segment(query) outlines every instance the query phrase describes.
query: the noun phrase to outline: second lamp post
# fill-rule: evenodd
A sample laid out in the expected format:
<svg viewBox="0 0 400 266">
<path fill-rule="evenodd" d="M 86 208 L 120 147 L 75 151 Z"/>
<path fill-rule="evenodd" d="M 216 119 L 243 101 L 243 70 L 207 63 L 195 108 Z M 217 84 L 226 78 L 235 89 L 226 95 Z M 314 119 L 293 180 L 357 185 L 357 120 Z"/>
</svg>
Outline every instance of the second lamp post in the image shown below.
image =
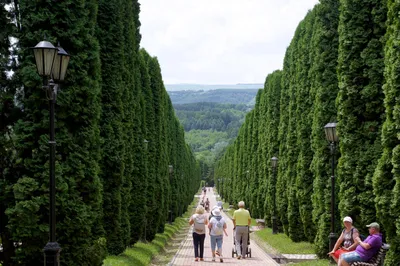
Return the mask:
<svg viewBox="0 0 400 266">
<path fill-rule="evenodd" d="M 273 175 L 274 185 L 272 186 L 274 189 L 272 195 L 273 200 L 273 204 L 272 209 L 273 207 L 272 222 L 272 232 L 273 234 L 277 234 L 278 232 L 277 226 L 276 207 L 276 190 L 275 192 L 276 184 L 276 170 L 278 163 L 278 158 L 276 157 L 272 157 L 271 160 L 272 167 L 273 171 Z"/>
<path fill-rule="evenodd" d="M 324 126 L 326 137 L 326 138 L 330 144 L 331 157 L 332 161 L 331 168 L 332 168 L 331 183 L 331 232 L 329 236 L 329 250 L 333 250 L 335 244 L 337 239 L 337 235 L 335 232 L 335 176 L 334 172 L 335 166 L 335 156 L 336 144 L 339 140 L 336 132 L 336 123 L 329 123 Z"/>
</svg>

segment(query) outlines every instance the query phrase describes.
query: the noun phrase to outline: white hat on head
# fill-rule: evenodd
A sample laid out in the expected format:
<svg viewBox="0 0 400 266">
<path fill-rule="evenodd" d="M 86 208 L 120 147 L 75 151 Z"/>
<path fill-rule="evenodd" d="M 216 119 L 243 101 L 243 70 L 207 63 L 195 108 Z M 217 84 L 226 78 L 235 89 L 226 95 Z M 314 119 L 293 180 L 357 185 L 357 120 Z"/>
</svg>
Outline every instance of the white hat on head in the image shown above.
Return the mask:
<svg viewBox="0 0 400 266">
<path fill-rule="evenodd" d="M 214 216 L 220 216 L 221 214 L 220 210 L 218 209 L 220 208 L 217 208 L 212 211 Z"/>
<path fill-rule="evenodd" d="M 347 216 L 345 218 L 344 216 L 343 222 L 348 222 L 353 223 L 353 221 L 351 217 Z"/>
</svg>

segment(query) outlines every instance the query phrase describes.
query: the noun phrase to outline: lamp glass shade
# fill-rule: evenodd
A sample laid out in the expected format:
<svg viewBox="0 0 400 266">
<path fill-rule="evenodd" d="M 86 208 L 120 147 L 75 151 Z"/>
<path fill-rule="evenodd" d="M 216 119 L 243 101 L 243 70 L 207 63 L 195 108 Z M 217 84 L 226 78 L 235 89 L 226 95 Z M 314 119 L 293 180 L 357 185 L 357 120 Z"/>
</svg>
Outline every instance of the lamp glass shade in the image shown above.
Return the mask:
<svg viewBox="0 0 400 266">
<path fill-rule="evenodd" d="M 169 173 L 173 173 L 173 165 L 169 165 Z"/>
<path fill-rule="evenodd" d="M 276 157 L 272 157 L 271 159 L 271 163 L 273 168 L 276 168 L 278 162 L 278 158 Z"/>
<path fill-rule="evenodd" d="M 58 51 L 56 56 L 55 56 L 53 69 L 52 70 L 52 78 L 56 81 L 63 81 L 65 77 L 68 65 L 70 58 L 69 54 L 61 47 L 59 46 L 57 47 Z"/>
<path fill-rule="evenodd" d="M 41 41 L 33 48 L 37 69 L 40 76 L 50 76 L 51 74 L 56 54 L 58 51 L 50 42 L 46 41 Z"/>
<path fill-rule="evenodd" d="M 325 125 L 324 130 L 325 128 L 326 139 L 330 142 L 338 142 L 339 139 L 338 138 L 336 130 L 336 123 L 329 123 Z"/>
</svg>

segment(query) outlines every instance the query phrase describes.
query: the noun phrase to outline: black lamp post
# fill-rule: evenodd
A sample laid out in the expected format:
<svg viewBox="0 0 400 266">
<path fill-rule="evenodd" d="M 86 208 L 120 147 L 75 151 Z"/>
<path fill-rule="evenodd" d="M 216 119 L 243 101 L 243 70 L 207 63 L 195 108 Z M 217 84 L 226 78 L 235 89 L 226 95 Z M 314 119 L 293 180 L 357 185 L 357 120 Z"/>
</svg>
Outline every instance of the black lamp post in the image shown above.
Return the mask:
<svg viewBox="0 0 400 266">
<path fill-rule="evenodd" d="M 273 234 L 277 234 L 278 232 L 277 228 L 276 207 L 276 195 L 275 191 L 276 181 L 276 170 L 278 163 L 278 158 L 276 157 L 272 157 L 271 159 L 271 163 L 273 171 L 273 180 L 274 185 L 272 186 L 273 188 L 273 194 L 272 196 L 273 200 L 273 204 L 272 209 L 273 207 L 272 222 L 272 232 Z"/>
<path fill-rule="evenodd" d="M 50 237 L 49 241 L 44 248 L 45 265 L 60 265 L 60 253 L 61 249 L 56 240 L 56 229 L 55 196 L 56 189 L 55 182 L 55 150 L 56 146 L 55 137 L 55 125 L 54 121 L 55 115 L 55 104 L 59 85 L 54 82 L 63 81 L 65 76 L 70 57 L 66 51 L 60 47 L 55 47 L 49 42 L 45 41 L 41 41 L 33 48 L 37 69 L 39 74 L 43 79 L 43 89 L 45 89 L 49 100 L 50 116 L 50 138 L 49 142 L 50 148 L 50 217 L 49 225 L 50 229 Z"/>
<path fill-rule="evenodd" d="M 168 167 L 169 169 L 169 173 L 170 181 L 172 180 L 173 170 L 174 172 L 173 165 L 169 165 Z M 169 224 L 172 224 L 172 211 L 171 209 L 167 212 L 169 212 Z"/>
<path fill-rule="evenodd" d="M 335 177 L 334 173 L 335 163 L 335 152 L 336 144 L 339 140 L 336 132 L 336 123 L 327 123 L 324 128 L 325 130 L 326 138 L 330 144 L 330 148 L 332 160 L 332 164 L 331 189 L 331 232 L 329 236 L 329 250 L 333 250 L 335 244 L 337 239 L 337 234 L 334 232 L 335 228 L 334 221 L 335 223 Z"/>
<path fill-rule="evenodd" d="M 223 180 L 224 182 L 223 178 L 219 178 L 221 179 L 219 180 L 221 184 L 220 187 L 221 185 L 220 192 L 220 197 L 222 201 L 223 197 Z"/>
</svg>

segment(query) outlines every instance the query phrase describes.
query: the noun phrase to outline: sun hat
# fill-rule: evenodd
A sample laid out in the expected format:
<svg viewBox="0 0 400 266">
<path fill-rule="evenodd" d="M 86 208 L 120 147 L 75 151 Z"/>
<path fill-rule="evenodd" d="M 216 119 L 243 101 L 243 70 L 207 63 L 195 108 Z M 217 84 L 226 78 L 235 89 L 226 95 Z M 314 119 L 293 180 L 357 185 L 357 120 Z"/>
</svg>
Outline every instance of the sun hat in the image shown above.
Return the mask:
<svg viewBox="0 0 400 266">
<path fill-rule="evenodd" d="M 348 222 L 353 223 L 353 221 L 351 217 L 347 216 L 345 218 L 344 216 L 343 222 Z"/>
<path fill-rule="evenodd" d="M 370 229 L 370 227 L 375 228 L 379 230 L 380 229 L 380 225 L 376 222 L 374 222 L 370 224 L 365 227 L 369 227 Z"/>
<path fill-rule="evenodd" d="M 216 216 L 220 216 L 221 214 L 220 210 L 219 209 L 219 208 L 213 210 L 213 215 Z"/>
</svg>

